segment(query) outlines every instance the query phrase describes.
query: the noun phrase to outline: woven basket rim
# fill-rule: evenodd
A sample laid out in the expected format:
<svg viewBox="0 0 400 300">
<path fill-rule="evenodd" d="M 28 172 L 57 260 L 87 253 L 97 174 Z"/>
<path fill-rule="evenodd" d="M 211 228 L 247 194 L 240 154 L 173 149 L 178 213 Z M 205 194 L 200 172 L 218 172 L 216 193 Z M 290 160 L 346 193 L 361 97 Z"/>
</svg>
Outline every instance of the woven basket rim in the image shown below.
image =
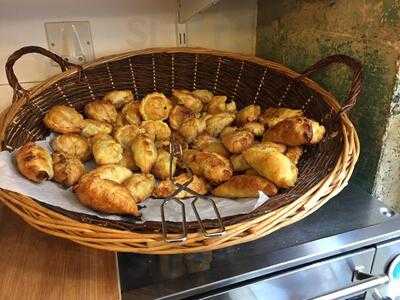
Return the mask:
<svg viewBox="0 0 400 300">
<path fill-rule="evenodd" d="M 104 232 L 119 236 L 124 236 L 127 232 L 123 230 L 106 228 L 98 225 L 86 224 L 45 208 L 34 200 L 26 196 L 4 190 L 1 190 L 0 195 L 23 199 L 24 205 L 28 205 L 29 209 L 21 209 L 19 205 L 9 199 L 7 200 L 2 199 L 4 203 L 33 226 L 48 233 L 70 239 L 82 244 L 101 249 L 146 253 L 166 254 L 175 253 L 204 251 L 200 248 L 192 247 L 190 251 L 183 250 L 179 247 L 175 249 L 168 246 L 164 252 L 163 247 L 146 251 L 142 251 L 137 247 L 120 248 L 115 245 L 102 247 L 93 242 L 88 242 L 75 237 L 63 234 L 57 231 L 47 229 L 45 223 L 58 226 L 60 220 L 75 228 L 80 226 L 86 230 Z M 120 54 L 111 55 L 97 59 L 93 62 L 82 65 L 84 70 L 107 62 L 114 61 L 141 54 L 164 53 L 189 53 L 208 54 L 247 61 L 271 68 L 280 73 L 293 78 L 297 78 L 300 74 L 278 63 L 248 55 L 216 50 L 212 50 L 203 48 L 147 48 L 149 49 L 130 51 Z M 347 182 L 353 170 L 358 157 L 359 149 L 359 144 L 358 137 L 353 125 L 346 114 L 342 113 L 338 121 L 341 123 L 341 131 L 344 137 L 350 134 L 349 140 L 344 139 L 345 144 L 351 143 L 356 151 L 350 154 L 346 153 L 349 145 L 345 145 L 342 150 L 341 156 L 336 163 L 334 169 L 323 178 L 311 189 L 297 199 L 294 203 L 302 202 L 306 197 L 314 192 L 324 194 L 320 191 L 326 183 L 331 181 L 333 175 L 342 167 L 342 171 L 347 170 L 345 179 L 336 189 L 341 190 Z M 29 94 L 20 98 L 4 111 L 0 117 L 0 137 L 4 135 L 4 131 L 8 123 L 19 111 L 23 104 L 50 86 L 65 78 L 76 75 L 78 69 L 71 69 L 51 77 L 43 82 L 29 89 Z M 340 104 L 331 93 L 309 78 L 305 77 L 300 79 L 306 86 L 322 96 L 324 101 L 338 113 L 340 109 Z M 232 225 L 228 229 L 240 227 L 242 225 L 257 224 L 258 220 L 265 220 L 265 215 Z M 50 216 L 43 224 L 38 224 L 39 221 L 32 218 L 30 209 L 38 213 L 42 210 L 42 214 Z M 152 239 L 160 239 L 161 234 L 152 232 L 130 232 L 130 234 L 142 236 Z M 280 212 L 292 204 L 283 207 L 278 210 Z M 201 241 L 197 236 L 192 234 L 194 239 Z M 219 245 L 225 246 L 230 245 L 227 243 Z M 274 212 L 268 212 L 267 214 L 276 213 Z M 247 241 L 244 237 L 242 240 Z"/>
</svg>

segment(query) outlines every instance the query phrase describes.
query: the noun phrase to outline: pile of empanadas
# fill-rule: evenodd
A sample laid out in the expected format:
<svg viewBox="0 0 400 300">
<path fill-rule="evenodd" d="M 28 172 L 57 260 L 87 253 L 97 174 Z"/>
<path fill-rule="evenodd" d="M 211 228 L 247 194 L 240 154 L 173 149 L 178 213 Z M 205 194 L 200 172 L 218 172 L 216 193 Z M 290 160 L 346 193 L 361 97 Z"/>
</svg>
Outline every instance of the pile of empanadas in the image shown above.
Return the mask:
<svg viewBox="0 0 400 300">
<path fill-rule="evenodd" d="M 18 169 L 26 177 L 35 182 L 52 180 L 73 189 L 81 203 L 97 211 L 108 213 L 139 215 L 137 204 L 150 197 L 168 197 L 177 189 L 170 179 L 170 171 L 176 183 L 184 184 L 192 177 L 187 168 L 194 174 L 188 188 L 202 195 L 209 193 L 216 196 L 230 198 L 257 197 L 260 191 L 270 196 L 277 194 L 280 188 L 288 188 L 294 186 L 298 177 L 297 165 L 303 153 L 303 146 L 320 142 L 325 134 L 325 128 L 317 122 L 306 117 L 301 110 L 282 108 L 269 108 L 263 111 L 259 105 L 249 105 L 238 111 L 235 101 L 228 101 L 227 96 L 215 95 L 207 90 L 172 90 L 172 96 L 168 99 L 164 94 L 155 92 L 147 95 L 140 101 L 135 100 L 130 90 L 108 92 L 101 100 L 92 101 L 85 106 L 84 116 L 71 107 L 63 105 L 53 106 L 45 116 L 44 123 L 49 129 L 58 134 L 51 142 L 53 153 L 33 143 L 26 144 L 17 151 L 16 158 Z M 183 150 L 179 160 L 170 156 L 169 147 L 172 134 Z M 92 159 L 96 164 L 96 168 L 88 172 L 84 163 Z M 192 196 L 188 191 L 182 191 L 176 196 L 182 198 Z"/>
</svg>

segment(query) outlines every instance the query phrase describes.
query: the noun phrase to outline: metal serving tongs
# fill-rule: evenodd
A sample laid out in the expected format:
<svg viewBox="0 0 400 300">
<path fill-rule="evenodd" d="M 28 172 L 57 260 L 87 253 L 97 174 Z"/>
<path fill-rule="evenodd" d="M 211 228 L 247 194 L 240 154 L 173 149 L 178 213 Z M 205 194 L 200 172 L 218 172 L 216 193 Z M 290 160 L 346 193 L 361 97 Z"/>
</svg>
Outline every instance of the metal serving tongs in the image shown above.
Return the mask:
<svg viewBox="0 0 400 300">
<path fill-rule="evenodd" d="M 186 216 L 185 205 L 177 196 L 181 191 L 185 191 L 191 194 L 196 198 L 190 203 L 202 232 L 205 237 L 222 236 L 225 232 L 225 228 L 219 211 L 214 200 L 211 198 L 197 193 L 188 187 L 193 180 L 193 171 L 184 164 L 182 159 L 183 153 L 182 145 L 177 140 L 173 133 L 171 136 L 169 147 L 170 158 L 169 173 L 169 178 L 170 180 L 176 188 L 174 192 L 162 201 L 161 208 L 162 229 L 164 241 L 171 243 L 185 241 L 187 237 Z M 182 234 L 173 238 L 168 238 L 166 217 L 165 216 L 165 205 L 171 201 L 176 202 L 181 207 L 182 219 Z M 218 221 L 218 227 L 216 227 L 217 231 L 208 232 L 202 220 L 196 205 L 200 199 L 205 200 L 211 203 Z M 181 184 L 175 181 L 172 170 L 173 168 L 173 160 L 175 159 L 181 163 L 181 164 L 190 176 L 189 180 Z"/>
</svg>

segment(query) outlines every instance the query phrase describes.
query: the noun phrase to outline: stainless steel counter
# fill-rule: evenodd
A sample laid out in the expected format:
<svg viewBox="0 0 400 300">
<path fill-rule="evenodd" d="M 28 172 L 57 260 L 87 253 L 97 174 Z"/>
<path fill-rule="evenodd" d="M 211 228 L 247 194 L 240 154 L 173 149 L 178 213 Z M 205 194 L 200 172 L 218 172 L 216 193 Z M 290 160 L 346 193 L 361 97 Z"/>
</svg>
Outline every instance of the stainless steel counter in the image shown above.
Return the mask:
<svg viewBox="0 0 400 300">
<path fill-rule="evenodd" d="M 382 214 L 383 203 L 374 200 L 355 185 L 350 185 L 340 194 L 331 200 L 323 207 L 312 215 L 303 220 L 256 241 L 212 252 L 198 254 L 158 256 L 147 255 L 119 254 L 119 264 L 122 294 L 123 299 L 149 299 L 160 298 L 167 299 L 205 296 L 212 290 L 214 294 L 219 289 L 233 288 L 237 285 L 244 285 L 269 275 L 288 270 L 340 254 L 362 249 L 375 244 L 400 237 L 400 216 L 396 215 L 391 217 Z"/>
</svg>

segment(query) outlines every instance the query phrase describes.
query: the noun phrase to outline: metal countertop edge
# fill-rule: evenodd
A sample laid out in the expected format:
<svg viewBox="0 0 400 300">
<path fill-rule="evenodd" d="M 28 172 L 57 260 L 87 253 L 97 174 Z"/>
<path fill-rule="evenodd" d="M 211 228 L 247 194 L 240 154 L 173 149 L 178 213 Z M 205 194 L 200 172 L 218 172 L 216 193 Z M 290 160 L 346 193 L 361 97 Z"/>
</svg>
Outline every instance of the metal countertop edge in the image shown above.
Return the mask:
<svg viewBox="0 0 400 300">
<path fill-rule="evenodd" d="M 158 299 L 179 299 L 207 292 L 216 289 L 284 270 L 320 260 L 340 254 L 369 246 L 400 237 L 400 214 L 392 217 L 386 222 L 375 225 L 320 239 L 295 246 L 267 253 L 264 261 L 257 261 L 258 268 L 252 271 L 248 271 L 238 275 L 208 283 L 202 285 L 164 296 L 160 296 Z M 142 288 L 131 290 L 136 298 Z M 130 299 L 129 295 L 131 291 L 128 291 L 123 294 L 123 299 Z M 151 287 L 157 290 L 157 283 Z"/>
</svg>

